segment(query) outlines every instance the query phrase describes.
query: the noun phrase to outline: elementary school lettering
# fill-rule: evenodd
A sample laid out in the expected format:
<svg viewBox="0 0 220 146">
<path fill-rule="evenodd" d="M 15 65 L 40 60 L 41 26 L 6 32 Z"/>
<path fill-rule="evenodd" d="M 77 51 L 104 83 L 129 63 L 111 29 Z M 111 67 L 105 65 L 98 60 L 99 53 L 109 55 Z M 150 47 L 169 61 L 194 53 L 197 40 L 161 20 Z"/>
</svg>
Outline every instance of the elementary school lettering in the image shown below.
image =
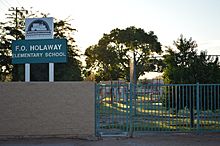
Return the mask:
<svg viewBox="0 0 220 146">
<path fill-rule="evenodd" d="M 51 52 L 47 53 L 48 52 L 44 53 L 21 53 L 13 54 L 13 56 L 11 57 L 16 58 L 35 58 L 50 57 L 63 57 L 67 56 L 63 53 L 65 52 Z"/>
</svg>

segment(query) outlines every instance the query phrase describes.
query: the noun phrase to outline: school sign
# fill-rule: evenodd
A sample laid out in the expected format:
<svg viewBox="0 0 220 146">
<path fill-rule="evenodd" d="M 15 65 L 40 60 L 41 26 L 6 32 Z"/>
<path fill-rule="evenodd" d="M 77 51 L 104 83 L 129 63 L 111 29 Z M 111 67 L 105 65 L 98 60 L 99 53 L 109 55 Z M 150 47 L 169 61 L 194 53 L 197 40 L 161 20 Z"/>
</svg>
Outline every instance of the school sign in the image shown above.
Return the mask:
<svg viewBox="0 0 220 146">
<path fill-rule="evenodd" d="M 38 63 L 63 63 L 67 62 L 67 40 L 65 39 L 39 39 L 35 40 L 17 40 L 12 42 L 12 62 L 13 64 Z"/>
</svg>

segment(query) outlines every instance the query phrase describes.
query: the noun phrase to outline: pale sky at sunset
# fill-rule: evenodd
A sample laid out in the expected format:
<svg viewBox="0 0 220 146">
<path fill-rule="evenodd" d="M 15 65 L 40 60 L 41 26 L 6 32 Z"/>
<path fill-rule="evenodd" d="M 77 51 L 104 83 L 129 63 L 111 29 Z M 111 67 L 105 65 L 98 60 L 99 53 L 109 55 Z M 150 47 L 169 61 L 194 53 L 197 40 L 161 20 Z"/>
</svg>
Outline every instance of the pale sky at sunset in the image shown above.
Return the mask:
<svg viewBox="0 0 220 146">
<path fill-rule="evenodd" d="M 182 33 L 184 37 L 188 38 L 192 37 L 192 39 L 196 41 L 198 45 L 198 50 L 207 50 L 210 55 L 220 55 L 220 0 L 60 0 L 62 1 L 54 0 L 0 0 L 0 21 L 4 21 L 6 17 L 4 14 L 8 12 L 7 10 L 11 7 L 22 7 L 29 9 L 33 6 L 33 10 L 45 13 L 50 13 L 50 17 L 54 17 L 60 19 L 64 19 L 70 16 L 73 20 L 71 22 L 73 28 L 78 29 L 74 36 L 79 49 L 80 49 L 83 54 L 86 48 L 97 43 L 104 33 L 108 33 L 113 29 L 118 28 L 123 29 L 130 26 L 134 26 L 143 29 L 147 32 L 152 31 L 158 36 L 158 41 L 160 41 L 163 46 L 172 46 L 174 40 L 176 40 Z M 148 75 L 151 77 L 154 75 Z"/>
<path fill-rule="evenodd" d="M 10 6 L 19 7 L 23 6 L 28 10 L 31 6 L 35 10 L 45 13 L 51 13 L 50 17 L 55 17 L 59 19 L 63 19 L 69 16 L 73 19 L 71 22 L 73 27 L 78 30 L 75 34 L 76 43 L 83 52 L 87 47 L 96 43 L 102 37 L 103 33 L 109 33 L 112 29 L 119 28 L 125 28 L 131 26 L 135 26 L 139 28 L 142 28 L 147 32 L 152 30 L 158 36 L 158 40 L 162 43 L 163 46 L 171 46 L 176 39 L 182 34 L 187 38 L 192 37 L 198 44 L 200 49 L 208 51 L 208 54 L 220 54 L 220 0 L 64 0 L 60 1 L 56 0 L 0 0 L 0 21 L 4 20 L 5 16 L 4 15 Z"/>
</svg>

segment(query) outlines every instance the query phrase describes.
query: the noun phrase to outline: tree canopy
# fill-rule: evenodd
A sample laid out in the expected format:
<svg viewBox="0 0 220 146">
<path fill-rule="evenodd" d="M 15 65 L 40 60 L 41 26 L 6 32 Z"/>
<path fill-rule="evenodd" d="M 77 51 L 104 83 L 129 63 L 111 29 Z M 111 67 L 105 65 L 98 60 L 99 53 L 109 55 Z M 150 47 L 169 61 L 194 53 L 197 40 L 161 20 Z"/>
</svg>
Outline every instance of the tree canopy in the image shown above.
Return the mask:
<svg viewBox="0 0 220 146">
<path fill-rule="evenodd" d="M 104 34 L 102 38 L 98 42 L 98 43 L 87 48 L 85 52 L 87 68 L 87 76 L 89 76 L 92 71 L 96 71 L 96 81 L 105 80 L 115 80 L 121 78 L 129 80 L 129 68 L 130 68 L 129 64 L 131 59 L 135 60 L 137 72 L 136 70 L 136 78 L 143 74 L 147 71 L 151 71 L 156 69 L 155 64 L 151 63 L 156 60 L 149 57 L 154 53 L 162 53 L 161 45 L 153 31 L 147 33 L 143 29 L 132 26 L 125 29 L 121 29 L 117 28 L 112 30 L 109 34 Z"/>
<path fill-rule="evenodd" d="M 11 44 L 12 40 L 19 39 L 24 39 L 24 36 L 25 18 L 46 17 L 50 14 L 41 13 L 37 11 L 29 10 L 25 10 L 24 8 L 20 9 L 11 8 L 11 10 L 7 15 L 6 22 L 0 22 L 0 69 L 1 69 L 0 73 L 1 77 L 0 80 L 3 81 L 9 80 L 20 81 L 24 81 L 24 65 L 11 65 Z M 73 28 L 69 22 L 71 20 L 68 18 L 64 20 L 59 20 L 55 18 L 54 25 L 54 38 L 66 38 L 68 43 L 68 63 L 55 63 L 55 81 L 82 80 L 81 73 L 81 62 L 77 59 L 79 56 L 79 50 L 76 49 L 75 41 L 73 37 L 73 33 L 77 30 Z M 31 64 L 31 81 L 48 81 L 48 64 Z"/>
<path fill-rule="evenodd" d="M 174 41 L 174 46 L 176 47 L 176 51 L 173 49 L 169 47 L 165 56 L 164 54 L 164 61 L 166 65 L 166 67 L 164 70 L 164 78 L 166 83 L 198 83 L 196 82 L 203 83 L 219 83 L 220 81 L 220 64 L 218 58 L 218 57 L 213 58 L 213 56 L 208 56 L 206 51 L 202 51 L 198 54 L 196 49 L 195 48 L 197 47 L 197 43 L 190 38 L 189 40 L 188 40 L 181 35 L 177 40 L 178 41 Z"/>
</svg>

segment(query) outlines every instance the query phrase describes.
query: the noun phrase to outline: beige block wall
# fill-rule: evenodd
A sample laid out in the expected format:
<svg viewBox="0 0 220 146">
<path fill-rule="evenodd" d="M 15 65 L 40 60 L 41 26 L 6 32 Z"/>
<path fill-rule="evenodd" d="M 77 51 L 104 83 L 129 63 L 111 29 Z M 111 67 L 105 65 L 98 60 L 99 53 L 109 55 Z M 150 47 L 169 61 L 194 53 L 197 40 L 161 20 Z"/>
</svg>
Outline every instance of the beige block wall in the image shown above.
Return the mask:
<svg viewBox="0 0 220 146">
<path fill-rule="evenodd" d="M 94 109 L 95 101 L 95 84 L 92 82 L 56 82 L 52 83 L 46 82 L 32 82 L 28 83 L 20 82 L 11 82 L 9 83 L 0 83 L 0 137 L 4 137 L 19 136 L 23 137 L 30 136 L 75 136 L 79 137 L 90 136 L 95 136 L 95 107 Z"/>
</svg>

